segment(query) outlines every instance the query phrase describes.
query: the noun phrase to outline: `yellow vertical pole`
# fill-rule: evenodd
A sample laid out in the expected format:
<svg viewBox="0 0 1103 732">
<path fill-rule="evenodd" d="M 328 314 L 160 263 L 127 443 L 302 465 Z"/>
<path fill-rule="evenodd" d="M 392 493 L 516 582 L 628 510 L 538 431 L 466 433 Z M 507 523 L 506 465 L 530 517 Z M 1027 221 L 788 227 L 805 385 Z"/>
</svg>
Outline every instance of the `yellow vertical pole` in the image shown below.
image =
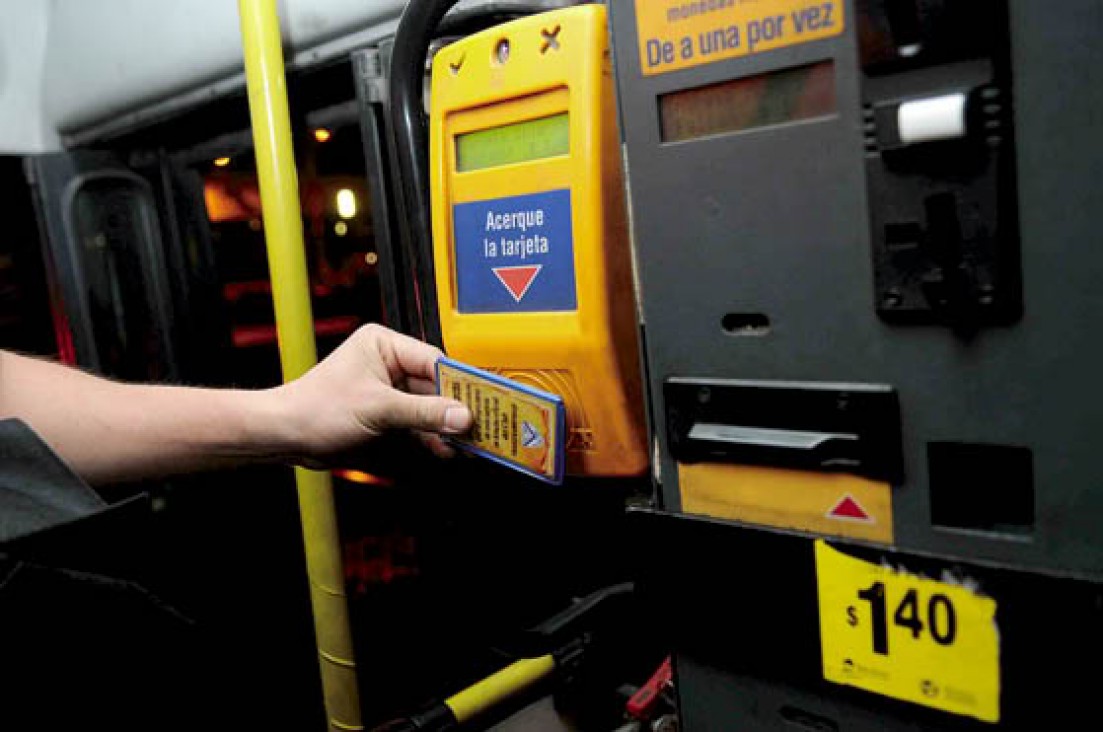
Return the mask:
<svg viewBox="0 0 1103 732">
<path fill-rule="evenodd" d="M 317 362 L 310 298 L 309 281 L 304 249 L 301 210 L 287 99 L 285 73 L 276 0 L 239 0 L 239 7 L 249 103 L 282 368 L 285 382 L 299 377 Z M 318 653 L 326 714 L 330 730 L 362 730 L 357 684 L 331 479 L 328 473 L 295 468 Z"/>
</svg>

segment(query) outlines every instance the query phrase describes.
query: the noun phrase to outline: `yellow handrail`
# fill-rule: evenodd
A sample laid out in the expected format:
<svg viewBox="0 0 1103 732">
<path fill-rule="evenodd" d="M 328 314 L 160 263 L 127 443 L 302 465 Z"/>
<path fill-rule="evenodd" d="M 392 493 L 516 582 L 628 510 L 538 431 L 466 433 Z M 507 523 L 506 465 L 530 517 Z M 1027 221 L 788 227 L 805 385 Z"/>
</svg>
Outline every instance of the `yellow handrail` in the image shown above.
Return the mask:
<svg viewBox="0 0 1103 732">
<path fill-rule="evenodd" d="M 535 658 L 519 660 L 445 700 L 457 723 L 462 725 L 549 676 L 555 671 L 556 663 L 554 658 L 551 654 Z"/>
<path fill-rule="evenodd" d="M 310 298 L 309 281 L 304 250 L 301 211 L 288 108 L 285 73 L 276 0 L 239 0 L 239 7 L 249 103 L 282 368 L 285 382 L 299 377 L 317 362 Z M 325 707 L 330 730 L 362 730 L 358 691 L 331 480 L 328 473 L 295 469 Z"/>
</svg>

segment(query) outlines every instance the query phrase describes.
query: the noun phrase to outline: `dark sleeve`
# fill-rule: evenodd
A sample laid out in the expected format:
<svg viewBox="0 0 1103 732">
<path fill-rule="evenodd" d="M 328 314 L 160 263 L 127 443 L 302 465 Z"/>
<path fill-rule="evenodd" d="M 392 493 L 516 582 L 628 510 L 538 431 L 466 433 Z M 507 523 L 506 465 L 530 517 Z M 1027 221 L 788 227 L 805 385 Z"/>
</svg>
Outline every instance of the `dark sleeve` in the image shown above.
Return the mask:
<svg viewBox="0 0 1103 732">
<path fill-rule="evenodd" d="M 0 420 L 0 543 L 90 515 L 104 509 L 106 504 L 100 496 L 80 478 L 21 420 Z"/>
<path fill-rule="evenodd" d="M 0 420 L 0 680 L 0 731 L 34 729 L 188 732 L 205 728 L 229 706 L 232 685 L 222 646 L 215 647 L 207 630 L 146 588 L 158 580 L 160 554 L 148 499 L 144 496 L 109 506 L 59 459 L 26 424 Z M 230 722 L 226 728 L 249 726 Z"/>
</svg>

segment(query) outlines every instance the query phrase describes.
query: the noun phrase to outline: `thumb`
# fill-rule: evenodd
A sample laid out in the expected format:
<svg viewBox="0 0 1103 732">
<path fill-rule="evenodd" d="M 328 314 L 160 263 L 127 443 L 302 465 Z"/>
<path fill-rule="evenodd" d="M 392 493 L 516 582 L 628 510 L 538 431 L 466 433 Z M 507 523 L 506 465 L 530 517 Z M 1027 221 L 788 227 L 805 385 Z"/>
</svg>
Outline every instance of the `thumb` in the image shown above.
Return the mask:
<svg viewBox="0 0 1103 732">
<path fill-rule="evenodd" d="M 378 417 L 378 423 L 381 427 L 389 429 L 411 429 L 450 434 L 460 434 L 468 431 L 473 423 L 472 415 L 465 405 L 456 400 L 435 396 L 422 396 L 395 391 L 390 399 L 381 404 L 381 411 Z"/>
</svg>

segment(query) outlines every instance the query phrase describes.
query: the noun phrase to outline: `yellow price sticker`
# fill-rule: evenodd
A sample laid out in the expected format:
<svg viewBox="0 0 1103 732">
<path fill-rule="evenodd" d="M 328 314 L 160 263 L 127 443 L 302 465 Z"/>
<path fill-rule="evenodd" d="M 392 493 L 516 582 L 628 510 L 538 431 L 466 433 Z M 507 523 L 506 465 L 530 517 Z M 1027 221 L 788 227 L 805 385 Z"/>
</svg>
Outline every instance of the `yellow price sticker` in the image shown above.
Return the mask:
<svg viewBox="0 0 1103 732">
<path fill-rule="evenodd" d="M 817 539 L 815 549 L 823 675 L 826 680 L 952 713 L 995 723 L 999 721 L 999 636 L 995 621 L 996 601 L 962 585 L 937 581 L 913 575 L 898 569 L 853 558 Z"/>
</svg>

